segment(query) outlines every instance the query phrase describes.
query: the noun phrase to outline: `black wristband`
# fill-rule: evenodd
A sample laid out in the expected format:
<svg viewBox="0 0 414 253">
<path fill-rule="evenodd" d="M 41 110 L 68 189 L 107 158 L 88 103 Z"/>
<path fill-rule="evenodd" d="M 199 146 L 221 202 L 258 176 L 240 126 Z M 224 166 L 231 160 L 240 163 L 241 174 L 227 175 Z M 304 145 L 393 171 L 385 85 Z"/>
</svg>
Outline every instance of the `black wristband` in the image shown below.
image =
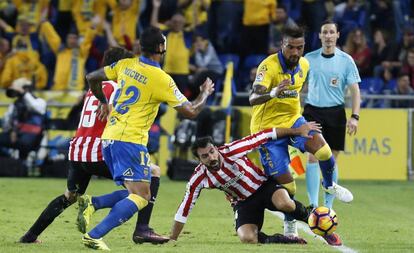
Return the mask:
<svg viewBox="0 0 414 253">
<path fill-rule="evenodd" d="M 360 118 L 358 114 L 353 114 L 352 113 L 351 118 L 353 118 L 358 121 L 359 121 L 359 117 Z"/>
</svg>

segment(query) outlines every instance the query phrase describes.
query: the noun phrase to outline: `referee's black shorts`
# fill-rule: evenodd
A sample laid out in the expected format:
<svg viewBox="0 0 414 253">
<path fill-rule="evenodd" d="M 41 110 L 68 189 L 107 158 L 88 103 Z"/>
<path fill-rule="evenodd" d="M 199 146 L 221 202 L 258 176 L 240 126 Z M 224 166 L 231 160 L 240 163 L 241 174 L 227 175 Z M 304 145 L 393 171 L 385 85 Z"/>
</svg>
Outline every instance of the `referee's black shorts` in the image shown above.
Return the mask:
<svg viewBox="0 0 414 253">
<path fill-rule="evenodd" d="M 96 162 L 82 162 L 70 161 L 69 166 L 67 181 L 67 189 L 71 192 L 77 193 L 81 195 L 85 193 L 86 190 L 92 175 L 100 176 L 105 178 L 112 179 L 112 175 L 109 169 L 104 161 Z"/>
<path fill-rule="evenodd" d="M 326 107 L 322 108 L 318 107 L 308 104 L 306 104 L 302 116 L 308 121 L 315 121 L 321 124 L 322 128 L 322 134 L 332 150 L 343 151 L 345 144 L 346 122 L 346 115 L 345 110 L 343 105 L 332 107 Z"/>
<path fill-rule="evenodd" d="M 263 183 L 263 185 L 259 187 L 257 191 L 243 201 L 240 201 L 234 206 L 236 231 L 241 226 L 245 224 L 257 224 L 259 232 L 262 227 L 264 219 L 264 212 L 266 208 L 273 211 L 277 211 L 277 210 L 272 201 L 272 197 L 274 192 L 278 190 L 284 188 L 280 185 L 270 179 Z"/>
</svg>

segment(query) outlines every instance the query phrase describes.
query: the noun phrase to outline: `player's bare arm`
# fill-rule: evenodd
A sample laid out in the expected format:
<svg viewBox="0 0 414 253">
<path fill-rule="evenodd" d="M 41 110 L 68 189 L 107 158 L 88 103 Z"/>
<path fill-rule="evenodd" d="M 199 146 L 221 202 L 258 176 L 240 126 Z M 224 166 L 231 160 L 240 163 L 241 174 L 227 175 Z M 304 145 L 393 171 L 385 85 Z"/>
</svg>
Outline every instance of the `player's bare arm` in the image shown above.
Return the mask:
<svg viewBox="0 0 414 253">
<path fill-rule="evenodd" d="M 350 135 L 355 135 L 357 132 L 359 116 L 361 98 L 360 97 L 360 92 L 359 87 L 357 83 L 356 83 L 349 86 L 350 87 L 352 102 L 352 115 L 348 120 L 346 125 L 347 127 L 347 133 Z"/>
<path fill-rule="evenodd" d="M 279 84 L 279 85 L 274 88 L 269 92 L 265 91 L 268 89 L 264 86 L 258 84 L 254 85 L 251 93 L 249 97 L 249 101 L 251 105 L 257 105 L 265 103 L 271 99 L 276 97 L 280 95 L 283 91 L 287 89 L 288 85 L 290 84 L 290 80 L 286 79 Z"/>
<path fill-rule="evenodd" d="M 181 106 L 177 107 L 175 107 L 176 110 L 185 117 L 191 119 L 196 117 L 201 111 L 204 107 L 206 103 L 208 96 L 212 94 L 214 91 L 214 84 L 210 78 L 207 78 L 205 82 L 200 86 L 200 92 L 198 96 L 194 101 L 185 103 Z"/>
<path fill-rule="evenodd" d="M 170 233 L 170 239 L 173 240 L 177 240 L 185 224 L 186 223 L 177 222 L 179 221 L 174 221 L 174 223 Z"/>
<path fill-rule="evenodd" d="M 86 75 L 86 79 L 94 96 L 100 101 L 100 103 L 97 110 L 98 112 L 98 118 L 101 120 L 105 119 L 108 115 L 110 111 L 110 106 L 109 108 L 108 102 L 103 92 L 102 87 L 102 81 L 108 80 L 103 68 L 101 68 Z"/>
</svg>

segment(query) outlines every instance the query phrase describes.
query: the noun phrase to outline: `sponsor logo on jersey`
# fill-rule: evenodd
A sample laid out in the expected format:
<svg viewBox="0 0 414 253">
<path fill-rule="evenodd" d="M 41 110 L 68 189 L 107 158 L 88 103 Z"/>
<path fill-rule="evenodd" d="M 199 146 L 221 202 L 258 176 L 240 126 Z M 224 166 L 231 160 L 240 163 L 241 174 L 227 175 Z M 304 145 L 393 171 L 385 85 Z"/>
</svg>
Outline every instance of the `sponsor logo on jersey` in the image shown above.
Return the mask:
<svg viewBox="0 0 414 253">
<path fill-rule="evenodd" d="M 340 87 L 339 86 L 340 81 L 338 77 L 333 77 L 332 79 L 331 77 L 330 86 L 336 87 Z"/>
<path fill-rule="evenodd" d="M 234 185 L 238 180 L 244 176 L 245 172 L 243 171 L 242 171 L 238 173 L 235 177 L 231 179 L 219 188 L 223 189 L 226 189 L 232 185 Z"/>
<path fill-rule="evenodd" d="M 174 89 L 174 94 L 177 99 L 177 100 L 181 101 L 184 97 L 184 96 L 181 92 L 176 86 Z"/>
<path fill-rule="evenodd" d="M 115 125 L 116 123 L 116 119 L 113 115 L 111 118 L 110 116 L 109 123 L 111 125 Z"/>
<path fill-rule="evenodd" d="M 264 72 L 259 72 L 256 77 L 256 80 L 254 81 L 258 82 L 262 82 L 264 79 Z"/>
<path fill-rule="evenodd" d="M 277 97 L 282 99 L 285 98 L 294 98 L 298 97 L 298 92 L 295 90 L 284 90 L 286 91 L 282 91 Z"/>
</svg>

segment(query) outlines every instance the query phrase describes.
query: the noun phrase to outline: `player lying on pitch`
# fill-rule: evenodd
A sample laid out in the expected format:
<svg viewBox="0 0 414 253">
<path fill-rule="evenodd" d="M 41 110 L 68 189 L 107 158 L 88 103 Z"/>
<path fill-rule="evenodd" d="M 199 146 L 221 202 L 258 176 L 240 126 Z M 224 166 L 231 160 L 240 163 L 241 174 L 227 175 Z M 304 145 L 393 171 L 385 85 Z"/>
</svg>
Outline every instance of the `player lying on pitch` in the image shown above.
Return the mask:
<svg viewBox="0 0 414 253">
<path fill-rule="evenodd" d="M 287 190 L 281 186 L 276 184 L 272 179 L 266 177 L 263 171 L 249 160 L 246 155 L 267 141 L 288 136 L 297 135 L 309 138 L 313 138 L 308 134 L 312 131 L 320 132 L 321 126 L 313 121 L 296 128 L 276 128 L 264 130 L 228 144 L 218 147 L 214 145 L 211 137 L 204 137 L 196 140 L 192 147 L 192 152 L 200 161 L 187 185 L 185 196 L 177 211 L 171 232 L 170 239 L 176 240 L 181 232 L 194 205 L 202 189 L 218 189 L 224 191 L 227 196 L 235 200 L 234 208 L 237 234 L 243 243 L 293 243 L 306 244 L 305 240 L 298 237 L 288 237 L 278 234 L 269 236 L 260 231 L 263 224 L 265 209 L 282 212 L 292 215 L 295 219 L 306 222 L 310 211 L 299 202 L 290 198 Z"/>
</svg>

